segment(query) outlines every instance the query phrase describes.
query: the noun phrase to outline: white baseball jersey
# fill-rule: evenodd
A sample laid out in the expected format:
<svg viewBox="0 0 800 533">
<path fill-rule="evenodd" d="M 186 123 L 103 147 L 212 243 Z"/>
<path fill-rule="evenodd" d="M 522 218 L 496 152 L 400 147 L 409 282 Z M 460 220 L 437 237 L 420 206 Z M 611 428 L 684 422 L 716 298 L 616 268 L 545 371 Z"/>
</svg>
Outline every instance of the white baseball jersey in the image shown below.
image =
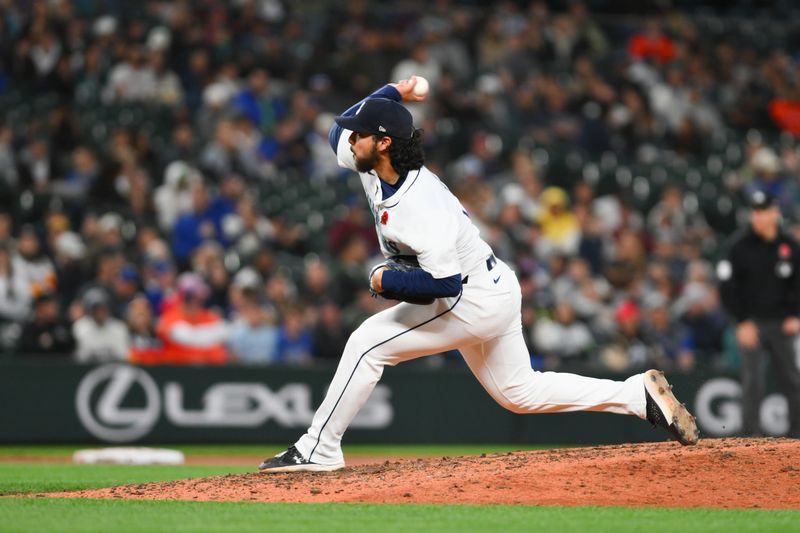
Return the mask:
<svg viewBox="0 0 800 533">
<path fill-rule="evenodd" d="M 537 372 L 532 369 L 521 326 L 521 290 L 515 274 L 503 261 L 489 261 L 492 250 L 481 238 L 460 203 L 437 177 L 424 167 L 409 173 L 400 188 L 384 200 L 381 184 L 375 172 L 359 173 L 375 219 L 383 253 L 388 257 L 396 255 L 415 255 L 423 269 L 438 279 L 459 274 L 468 278 L 457 296 L 438 298 L 430 305 L 418 305 L 402 302 L 367 319 L 349 338 L 325 398 L 315 414 L 309 429 L 294 445 L 307 461 L 334 468 L 344 464 L 340 441 L 350 423 L 368 398 L 386 366 L 427 355 L 458 349 L 472 372 L 495 401 L 516 413 L 537 413 L 575 411 L 601 411 L 645 417 L 646 399 L 642 374 L 635 375 L 623 382 L 590 378 L 567 373 Z M 356 171 L 355 161 L 348 141 L 351 131 L 344 130 L 339 137 L 336 148 L 339 165 Z"/>
<path fill-rule="evenodd" d="M 478 229 L 470 220 L 466 211 L 459 201 L 436 175 L 424 166 L 419 169 L 410 171 L 400 189 L 385 200 L 379 178 L 374 171 L 359 174 L 373 215 L 382 252 L 387 258 L 398 255 L 415 256 L 423 269 L 438 279 L 460 274 L 464 276 L 483 266 L 492 252 L 490 246 L 480 238 Z M 341 166 L 357 171 L 354 157 L 348 140 L 352 132 L 345 129 L 340 137 L 337 149 L 337 158 Z"/>
</svg>

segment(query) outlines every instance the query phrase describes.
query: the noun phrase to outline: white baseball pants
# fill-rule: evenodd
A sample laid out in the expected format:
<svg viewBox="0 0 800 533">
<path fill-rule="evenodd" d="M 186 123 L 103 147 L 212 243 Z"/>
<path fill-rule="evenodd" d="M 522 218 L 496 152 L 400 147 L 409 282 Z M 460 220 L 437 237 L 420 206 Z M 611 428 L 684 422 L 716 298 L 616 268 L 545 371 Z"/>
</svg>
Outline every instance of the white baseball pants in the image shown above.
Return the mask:
<svg viewBox="0 0 800 533">
<path fill-rule="evenodd" d="M 622 382 L 591 378 L 567 373 L 539 372 L 532 369 L 521 326 L 521 294 L 516 275 L 505 263 L 499 260 L 491 271 L 485 268 L 470 274 L 461 295 L 437 300 L 431 305 L 424 306 L 402 303 L 368 318 L 350 337 L 325 398 L 315 414 L 311 426 L 295 445 L 305 458 L 319 464 L 344 464 L 341 439 L 349 424 L 367 400 L 381 376 L 385 366 L 452 349 L 459 349 L 470 369 L 490 395 L 503 407 L 517 413 L 544 413 L 578 411 L 600 411 L 645 417 L 646 400 L 642 374 L 635 375 Z"/>
</svg>

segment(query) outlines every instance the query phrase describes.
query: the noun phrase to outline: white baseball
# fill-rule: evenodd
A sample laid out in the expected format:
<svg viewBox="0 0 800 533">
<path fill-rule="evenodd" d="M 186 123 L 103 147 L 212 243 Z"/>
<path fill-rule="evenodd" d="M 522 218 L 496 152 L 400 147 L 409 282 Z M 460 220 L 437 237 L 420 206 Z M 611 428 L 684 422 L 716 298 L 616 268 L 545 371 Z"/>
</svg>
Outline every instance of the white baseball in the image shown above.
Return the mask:
<svg viewBox="0 0 800 533">
<path fill-rule="evenodd" d="M 423 97 L 427 95 L 429 91 L 429 83 L 427 79 L 421 76 L 414 76 L 416 83 L 413 89 L 413 94 L 419 97 Z"/>
</svg>

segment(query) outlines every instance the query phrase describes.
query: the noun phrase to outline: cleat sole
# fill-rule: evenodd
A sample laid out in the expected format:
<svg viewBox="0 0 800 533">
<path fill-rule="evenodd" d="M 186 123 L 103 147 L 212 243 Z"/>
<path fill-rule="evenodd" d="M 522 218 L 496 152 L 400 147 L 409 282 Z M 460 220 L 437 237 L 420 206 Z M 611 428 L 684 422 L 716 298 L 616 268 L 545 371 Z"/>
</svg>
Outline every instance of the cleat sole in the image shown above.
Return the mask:
<svg viewBox="0 0 800 533">
<path fill-rule="evenodd" d="M 664 415 L 665 419 L 671 421 L 670 430 L 682 445 L 695 445 L 699 439 L 699 431 L 696 423 L 696 419 L 686 408 L 685 404 L 679 402 L 672 392 L 672 388 L 666 379 L 663 371 L 650 370 L 644 373 L 644 382 L 648 393 Z"/>
</svg>

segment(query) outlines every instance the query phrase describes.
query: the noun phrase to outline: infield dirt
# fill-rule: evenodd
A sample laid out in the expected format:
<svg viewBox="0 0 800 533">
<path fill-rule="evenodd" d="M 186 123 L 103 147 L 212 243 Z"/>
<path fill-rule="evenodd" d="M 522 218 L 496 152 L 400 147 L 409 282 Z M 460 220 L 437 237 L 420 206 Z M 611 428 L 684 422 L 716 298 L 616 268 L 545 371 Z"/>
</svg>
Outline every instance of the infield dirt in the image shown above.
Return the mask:
<svg viewBox="0 0 800 533">
<path fill-rule="evenodd" d="M 446 504 L 597 505 L 675 507 L 800 509 L 800 441 L 787 439 L 703 439 L 697 446 L 684 447 L 672 442 L 531 451 L 473 456 L 391 460 L 351 467 L 328 473 L 263 474 L 257 472 L 169 482 L 130 485 L 103 489 L 43 494 L 51 497 L 210 501 L 421 503 Z"/>
</svg>

